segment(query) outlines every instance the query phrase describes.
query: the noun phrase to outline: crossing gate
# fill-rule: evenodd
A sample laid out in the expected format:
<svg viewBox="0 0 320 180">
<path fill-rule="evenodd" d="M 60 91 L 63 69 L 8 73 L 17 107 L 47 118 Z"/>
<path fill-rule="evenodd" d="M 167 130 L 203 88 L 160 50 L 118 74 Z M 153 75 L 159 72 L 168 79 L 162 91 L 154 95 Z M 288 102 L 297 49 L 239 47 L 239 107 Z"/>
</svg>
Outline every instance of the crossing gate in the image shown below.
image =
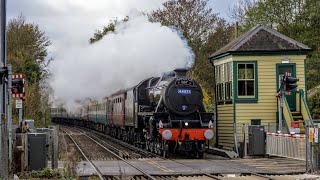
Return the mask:
<svg viewBox="0 0 320 180">
<path fill-rule="evenodd" d="M 266 142 L 266 154 L 272 156 L 276 156 L 285 157 L 302 160 L 306 160 L 306 136 L 304 135 L 298 135 L 271 133 L 267 133 Z"/>
</svg>

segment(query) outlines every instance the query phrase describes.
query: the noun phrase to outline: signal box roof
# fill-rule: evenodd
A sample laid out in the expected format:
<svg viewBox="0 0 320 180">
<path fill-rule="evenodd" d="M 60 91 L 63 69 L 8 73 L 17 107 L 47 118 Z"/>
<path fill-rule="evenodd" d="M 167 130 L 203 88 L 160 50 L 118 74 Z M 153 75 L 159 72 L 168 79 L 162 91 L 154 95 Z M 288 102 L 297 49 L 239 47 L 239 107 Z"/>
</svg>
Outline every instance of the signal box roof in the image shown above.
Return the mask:
<svg viewBox="0 0 320 180">
<path fill-rule="evenodd" d="M 305 54 L 309 51 L 311 51 L 311 48 L 288 37 L 272 29 L 263 26 L 258 24 L 247 32 L 237 38 L 233 41 L 214 53 L 209 57 L 210 60 L 214 60 L 228 55 L 237 54 L 246 54 L 251 55 L 249 54 L 270 53 L 276 53 L 295 52 L 299 54 Z"/>
</svg>

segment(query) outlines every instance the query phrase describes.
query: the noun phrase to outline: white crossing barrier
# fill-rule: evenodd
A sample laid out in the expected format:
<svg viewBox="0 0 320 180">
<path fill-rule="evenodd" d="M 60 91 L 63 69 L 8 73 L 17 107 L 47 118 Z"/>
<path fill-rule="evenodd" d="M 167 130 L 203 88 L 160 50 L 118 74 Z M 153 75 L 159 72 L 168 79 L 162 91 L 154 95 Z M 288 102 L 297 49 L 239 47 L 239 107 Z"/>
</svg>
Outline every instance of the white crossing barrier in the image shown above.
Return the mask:
<svg viewBox="0 0 320 180">
<path fill-rule="evenodd" d="M 287 157 L 290 158 L 302 160 L 306 160 L 306 144 L 305 135 L 297 135 L 285 134 L 271 133 L 267 133 L 266 144 L 266 154 L 273 156 Z"/>
</svg>

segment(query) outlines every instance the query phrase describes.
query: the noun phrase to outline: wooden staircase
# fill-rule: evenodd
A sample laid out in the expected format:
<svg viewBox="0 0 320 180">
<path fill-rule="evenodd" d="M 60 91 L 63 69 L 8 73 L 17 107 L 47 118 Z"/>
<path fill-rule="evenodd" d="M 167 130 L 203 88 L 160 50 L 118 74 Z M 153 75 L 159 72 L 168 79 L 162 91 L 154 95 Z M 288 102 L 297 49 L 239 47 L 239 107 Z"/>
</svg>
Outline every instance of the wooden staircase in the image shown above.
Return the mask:
<svg viewBox="0 0 320 180">
<path fill-rule="evenodd" d="M 304 116 L 300 113 L 302 112 L 296 111 L 291 112 L 292 114 L 293 120 L 293 124 L 295 124 L 294 127 L 299 127 L 300 129 L 300 134 L 305 134 L 305 125 L 303 117 Z"/>
<path fill-rule="evenodd" d="M 283 94 L 283 92 L 282 91 L 282 95 L 284 103 L 282 114 L 283 112 L 283 120 L 286 122 L 287 128 L 290 132 L 290 128 L 299 128 L 300 130 L 299 134 L 305 134 L 306 132 L 306 125 L 311 126 L 313 125 L 313 121 L 307 104 L 303 90 L 300 90 L 295 92 L 295 96 L 296 100 L 297 103 L 295 108 L 290 108 L 287 99 Z"/>
</svg>

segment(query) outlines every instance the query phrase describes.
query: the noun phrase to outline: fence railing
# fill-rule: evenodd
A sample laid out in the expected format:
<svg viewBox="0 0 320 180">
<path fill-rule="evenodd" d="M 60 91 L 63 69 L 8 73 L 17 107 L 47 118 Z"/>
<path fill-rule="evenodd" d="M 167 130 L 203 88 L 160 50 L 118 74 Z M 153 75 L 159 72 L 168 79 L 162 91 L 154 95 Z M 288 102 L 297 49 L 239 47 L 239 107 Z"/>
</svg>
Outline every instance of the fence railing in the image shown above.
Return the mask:
<svg viewBox="0 0 320 180">
<path fill-rule="evenodd" d="M 305 135 L 297 135 L 283 134 L 271 133 L 267 133 L 266 142 L 266 154 L 273 156 L 287 157 L 290 158 L 302 160 L 306 160 L 306 139 Z"/>
<path fill-rule="evenodd" d="M 263 123 L 260 125 L 253 125 L 237 123 L 235 125 L 235 130 L 237 135 L 237 139 L 236 137 L 238 143 L 243 142 L 244 142 L 244 135 L 246 135 L 247 141 L 248 143 L 248 127 L 251 126 L 264 126 L 264 130 L 265 132 L 269 132 L 276 133 L 278 130 L 278 124 L 276 123 Z M 286 132 L 286 128 L 284 122 L 282 128 L 283 126 L 282 132 Z"/>
</svg>

